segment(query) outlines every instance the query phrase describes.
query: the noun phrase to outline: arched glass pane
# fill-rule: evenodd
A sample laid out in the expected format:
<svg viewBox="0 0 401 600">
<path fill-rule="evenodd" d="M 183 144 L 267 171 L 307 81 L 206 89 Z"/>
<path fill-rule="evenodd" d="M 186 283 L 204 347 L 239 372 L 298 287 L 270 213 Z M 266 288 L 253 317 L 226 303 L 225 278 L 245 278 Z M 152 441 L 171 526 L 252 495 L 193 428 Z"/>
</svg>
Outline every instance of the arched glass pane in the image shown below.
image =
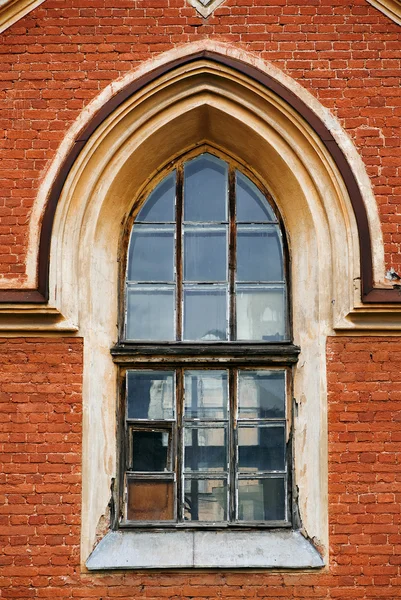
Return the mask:
<svg viewBox="0 0 401 600">
<path fill-rule="evenodd" d="M 128 266 L 127 277 L 129 281 L 148 282 L 172 282 L 174 279 L 174 244 L 175 230 L 174 226 L 168 225 L 135 225 L 132 231 L 129 249 Z"/>
<path fill-rule="evenodd" d="M 136 222 L 159 222 L 163 223 L 175 221 L 175 206 L 176 172 L 174 171 L 159 183 L 149 196 L 140 211 L 136 219 Z"/>
<path fill-rule="evenodd" d="M 279 227 L 275 225 L 238 225 L 237 230 L 237 281 L 244 282 L 279 282 L 283 281 L 283 257 L 281 237 L 281 233 Z"/>
<path fill-rule="evenodd" d="M 186 163 L 184 167 L 184 221 L 197 222 L 226 222 L 227 218 L 228 176 L 228 165 L 223 161 L 209 154 L 205 153 L 194 159 Z"/>
<path fill-rule="evenodd" d="M 236 202 L 237 222 L 277 222 L 277 219 L 271 207 L 264 196 L 252 181 L 248 177 L 237 171 L 236 174 Z"/>
</svg>

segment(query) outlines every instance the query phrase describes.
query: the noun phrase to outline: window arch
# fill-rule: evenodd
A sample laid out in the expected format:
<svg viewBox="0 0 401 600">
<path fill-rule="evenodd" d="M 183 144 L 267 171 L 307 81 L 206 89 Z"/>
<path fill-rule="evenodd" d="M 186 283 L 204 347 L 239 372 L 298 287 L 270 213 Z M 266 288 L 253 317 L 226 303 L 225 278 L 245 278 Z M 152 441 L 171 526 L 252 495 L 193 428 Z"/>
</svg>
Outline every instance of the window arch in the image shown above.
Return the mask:
<svg viewBox="0 0 401 600">
<path fill-rule="evenodd" d="M 284 234 L 278 213 L 269 194 L 238 164 L 207 147 L 177 160 L 137 206 L 128 222 L 129 243 L 126 252 L 124 307 L 120 343 L 112 351 L 120 367 L 121 390 L 120 501 L 115 526 L 194 526 L 233 527 L 243 525 L 253 527 L 288 526 L 293 523 L 291 455 L 292 449 L 290 409 L 291 367 L 296 361 L 299 349 L 290 342 L 288 283 L 288 257 Z"/>
<path fill-rule="evenodd" d="M 137 214 L 131 231 L 126 272 L 126 317 L 123 337 L 127 340 L 146 341 L 236 341 L 259 342 L 285 341 L 289 339 L 287 284 L 288 275 L 282 230 L 276 210 L 268 193 L 262 193 L 252 180 L 233 164 L 207 151 L 189 159 L 180 160 L 175 167 L 151 192 Z"/>
</svg>

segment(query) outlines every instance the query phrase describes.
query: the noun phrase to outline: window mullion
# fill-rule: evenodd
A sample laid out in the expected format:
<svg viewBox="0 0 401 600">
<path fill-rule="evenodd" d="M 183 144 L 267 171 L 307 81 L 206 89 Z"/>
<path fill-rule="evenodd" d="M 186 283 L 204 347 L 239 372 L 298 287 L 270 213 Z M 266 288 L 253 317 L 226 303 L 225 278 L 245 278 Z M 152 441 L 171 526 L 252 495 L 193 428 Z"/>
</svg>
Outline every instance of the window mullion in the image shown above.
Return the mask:
<svg viewBox="0 0 401 600">
<path fill-rule="evenodd" d="M 182 329 L 183 285 L 183 268 L 182 245 L 182 231 L 183 209 L 183 168 L 181 164 L 177 167 L 176 190 L 176 245 L 175 254 L 176 276 L 176 341 L 182 341 Z"/>
<path fill-rule="evenodd" d="M 176 426 L 177 430 L 176 441 L 177 447 L 175 468 L 177 485 L 176 490 L 177 495 L 176 500 L 177 522 L 183 522 L 184 518 L 184 492 L 183 494 L 184 484 L 183 479 L 184 475 L 183 454 L 183 438 L 184 434 L 183 427 L 184 388 L 184 370 L 181 368 L 177 368 L 176 373 Z"/>
<path fill-rule="evenodd" d="M 235 522 L 236 518 L 237 490 L 236 492 L 237 484 L 237 369 L 230 369 L 229 374 L 229 467 L 228 480 L 229 494 L 229 522 Z"/>
<path fill-rule="evenodd" d="M 232 341 L 236 339 L 236 309 L 235 286 L 236 254 L 236 210 L 235 187 L 235 172 L 234 168 L 230 167 L 228 176 L 229 200 L 229 252 L 228 256 L 229 272 L 229 339 Z"/>
</svg>

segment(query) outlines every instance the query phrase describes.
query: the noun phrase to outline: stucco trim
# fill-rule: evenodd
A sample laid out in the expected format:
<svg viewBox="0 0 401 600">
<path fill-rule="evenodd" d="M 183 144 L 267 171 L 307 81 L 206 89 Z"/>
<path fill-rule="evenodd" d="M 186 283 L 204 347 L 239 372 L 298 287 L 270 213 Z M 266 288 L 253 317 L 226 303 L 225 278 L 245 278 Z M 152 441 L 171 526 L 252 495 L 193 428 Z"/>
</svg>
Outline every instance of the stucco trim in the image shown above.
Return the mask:
<svg viewBox="0 0 401 600">
<path fill-rule="evenodd" d="M 381 12 L 393 21 L 399 25 L 401 25 L 401 2 L 398 0 L 367 0 L 372 6 Z"/>
<path fill-rule="evenodd" d="M 377 208 L 363 164 L 351 141 L 331 114 L 296 82 L 266 63 L 221 44 L 212 43 L 207 41 L 182 47 L 173 53 L 166 53 L 151 64 L 143 63 L 135 76 L 131 73 L 123 79 L 108 86 L 85 110 L 65 138 L 58 154 L 44 180 L 32 213 L 27 270 L 31 284 L 37 279 L 37 289 L 0 289 L 0 302 L 26 302 L 39 303 L 48 301 L 50 244 L 54 216 L 60 194 L 71 167 L 89 138 L 101 123 L 130 96 L 150 82 L 178 67 L 206 57 L 218 64 L 227 65 L 260 83 L 287 103 L 300 114 L 323 142 L 343 175 L 358 223 L 361 257 L 362 299 L 368 303 L 401 304 L 401 299 L 397 291 L 384 284 L 384 259 L 382 238 Z"/>
<path fill-rule="evenodd" d="M 38 6 L 44 2 L 44 0 L 0 0 L 0 33 L 4 31 Z"/>
<path fill-rule="evenodd" d="M 292 569 L 323 568 L 324 563 L 316 548 L 298 531 L 273 530 L 269 531 L 183 531 L 176 530 L 163 532 L 117 531 L 109 532 L 100 542 L 86 561 L 87 570 L 100 570 L 180 568 L 278 568 Z"/>
</svg>

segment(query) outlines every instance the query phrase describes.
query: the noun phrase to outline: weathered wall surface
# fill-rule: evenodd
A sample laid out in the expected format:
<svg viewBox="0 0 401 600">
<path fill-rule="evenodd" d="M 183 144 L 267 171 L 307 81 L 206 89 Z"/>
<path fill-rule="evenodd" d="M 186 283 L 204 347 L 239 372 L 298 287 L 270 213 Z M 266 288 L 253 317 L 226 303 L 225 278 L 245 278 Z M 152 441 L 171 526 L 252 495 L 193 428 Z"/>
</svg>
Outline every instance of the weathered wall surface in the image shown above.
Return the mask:
<svg viewBox="0 0 401 600">
<path fill-rule="evenodd" d="M 80 572 L 79 558 L 80 517 L 81 403 L 82 340 L 78 338 L 26 338 L 2 339 L 0 343 L 1 378 L 0 386 L 1 460 L 0 478 L 4 492 L 0 509 L 0 544 L 4 550 L 1 557 L 0 597 L 21 599 L 38 598 L 76 599 L 149 598 L 241 598 L 374 599 L 385 598 L 394 600 L 401 595 L 401 402 L 401 338 L 332 337 L 328 341 L 327 352 L 329 387 L 329 495 L 330 563 L 328 568 L 316 573 L 301 572 L 143 573 L 86 574 Z"/>
<path fill-rule="evenodd" d="M 104 0 L 48 0 L 1 34 L 0 124 L 5 133 L 0 140 L 3 156 L 0 171 L 1 200 L 0 207 L 0 277 L 6 285 L 15 287 L 24 283 L 29 214 L 40 183 L 68 128 L 88 103 L 107 85 L 148 58 L 187 42 L 207 38 L 232 44 L 273 63 L 304 86 L 338 117 L 345 129 L 353 139 L 365 162 L 380 209 L 383 226 L 387 267 L 401 264 L 400 231 L 401 176 L 399 170 L 400 123 L 401 119 L 400 28 L 364 0 L 337 0 L 296 2 L 292 0 L 240 0 L 227 0 L 208 20 L 203 20 L 185 0 L 115 0 L 111 3 Z"/>
</svg>

